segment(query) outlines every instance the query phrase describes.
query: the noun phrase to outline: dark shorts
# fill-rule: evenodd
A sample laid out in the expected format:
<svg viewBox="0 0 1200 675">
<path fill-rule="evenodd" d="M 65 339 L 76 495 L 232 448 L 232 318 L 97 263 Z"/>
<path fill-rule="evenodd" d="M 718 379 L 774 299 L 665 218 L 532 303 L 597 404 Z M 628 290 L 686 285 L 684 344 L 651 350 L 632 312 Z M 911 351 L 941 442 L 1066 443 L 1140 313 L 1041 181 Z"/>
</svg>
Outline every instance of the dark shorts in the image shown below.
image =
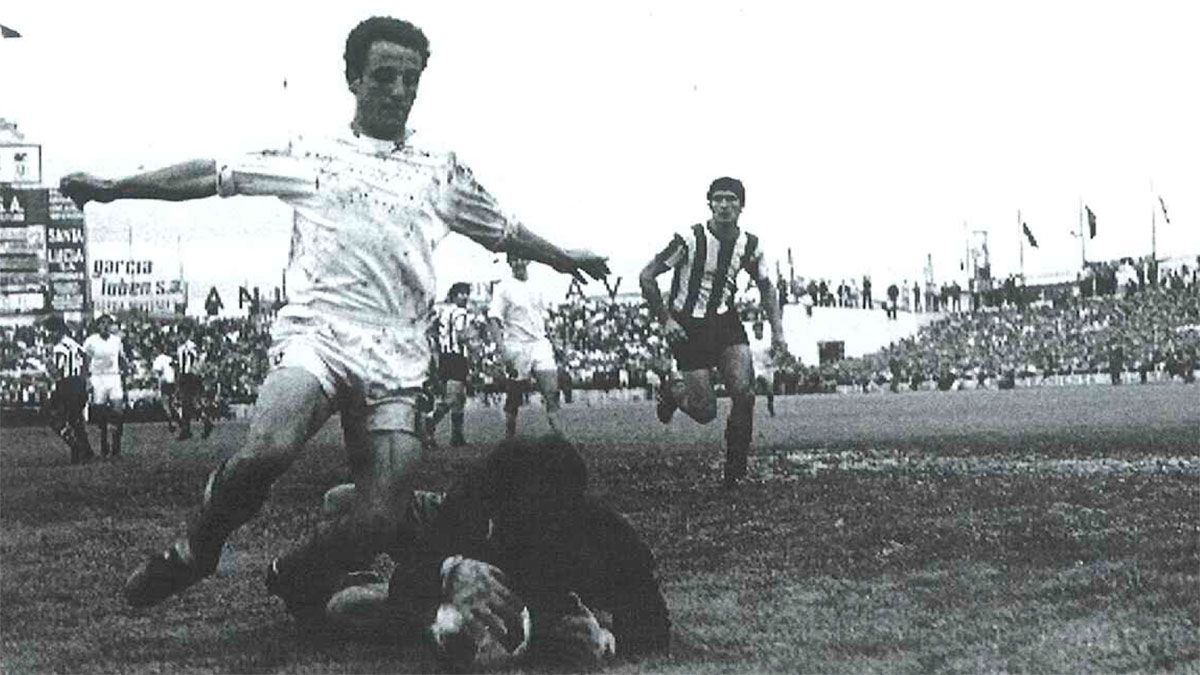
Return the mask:
<svg viewBox="0 0 1200 675">
<path fill-rule="evenodd" d="M 445 381 L 450 380 L 464 382 L 468 379 L 468 361 L 466 357 L 460 354 L 452 353 L 441 353 L 439 357 L 438 366 L 438 376 L 440 380 Z"/>
<path fill-rule="evenodd" d="M 51 408 L 58 414 L 68 418 L 73 417 L 82 413 L 88 402 L 87 384 L 84 378 L 80 376 L 59 379 L 55 384 L 50 400 Z"/>
<path fill-rule="evenodd" d="M 685 317 L 674 317 L 682 326 L 688 336 L 686 340 L 671 347 L 673 355 L 680 370 L 685 372 L 712 368 L 717 366 L 721 354 L 728 346 L 748 344 L 748 338 L 744 328 L 736 312 L 730 312 L 703 319 Z"/>
<path fill-rule="evenodd" d="M 181 398 L 195 399 L 203 396 L 204 392 L 204 385 L 202 379 L 197 374 L 182 374 L 177 379 L 178 392 Z"/>
<path fill-rule="evenodd" d="M 176 391 L 176 382 L 160 382 L 159 389 L 161 395 L 165 397 L 170 397 L 175 395 Z"/>
</svg>

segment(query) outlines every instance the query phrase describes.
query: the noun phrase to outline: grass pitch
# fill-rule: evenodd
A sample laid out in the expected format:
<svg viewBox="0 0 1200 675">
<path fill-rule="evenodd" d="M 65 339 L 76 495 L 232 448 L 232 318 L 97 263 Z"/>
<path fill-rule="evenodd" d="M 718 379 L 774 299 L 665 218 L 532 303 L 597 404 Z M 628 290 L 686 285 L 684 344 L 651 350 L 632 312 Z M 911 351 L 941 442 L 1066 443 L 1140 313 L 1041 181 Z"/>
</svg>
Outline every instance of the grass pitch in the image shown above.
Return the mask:
<svg viewBox="0 0 1200 675">
<path fill-rule="evenodd" d="M 628 514 L 655 551 L 677 633 L 671 657 L 614 666 L 615 672 L 1092 672 L 1200 670 L 1200 388 L 1168 385 L 779 398 L 774 419 L 759 402 L 750 482 L 734 493 L 720 490 L 721 422 L 703 428 L 680 416 L 667 427 L 657 424 L 651 403 L 566 406 L 565 423 L 590 463 L 593 489 Z M 231 539 L 217 576 L 153 609 L 131 610 L 119 598 L 124 577 L 144 556 L 176 536 L 216 461 L 234 451 L 245 430 L 245 423 L 225 423 L 206 441 L 175 442 L 159 424 L 127 427 L 125 457 L 74 468 L 56 436 L 41 428 L 0 429 L 0 667 L 6 672 L 427 672 L 435 665 L 423 648 L 334 641 L 297 633 L 278 601 L 266 595 L 261 579 L 266 562 L 311 528 L 322 491 L 345 477 L 336 422 L 321 431 L 297 465 L 277 484 L 264 512 Z M 477 407 L 467 412 L 469 447 L 431 451 L 419 477 L 422 486 L 438 489 L 502 436 L 501 411 Z M 522 411 L 522 433 L 541 433 L 547 429 L 537 404 Z"/>
</svg>

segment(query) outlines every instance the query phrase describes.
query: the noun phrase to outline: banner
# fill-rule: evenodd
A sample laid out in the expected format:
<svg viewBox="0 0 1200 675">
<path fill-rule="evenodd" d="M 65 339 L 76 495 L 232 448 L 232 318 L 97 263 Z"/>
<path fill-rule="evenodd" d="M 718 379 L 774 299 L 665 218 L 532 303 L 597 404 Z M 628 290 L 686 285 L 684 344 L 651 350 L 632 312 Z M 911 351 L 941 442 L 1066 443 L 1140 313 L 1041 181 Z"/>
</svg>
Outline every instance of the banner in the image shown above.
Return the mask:
<svg viewBox="0 0 1200 675">
<path fill-rule="evenodd" d="M 182 279 L 165 278 L 157 275 L 155 270 L 163 267 L 147 259 L 96 259 L 91 262 L 91 289 L 95 311 L 113 313 L 132 311 L 143 312 L 155 316 L 172 316 L 183 312 L 187 304 L 187 285 Z"/>
</svg>

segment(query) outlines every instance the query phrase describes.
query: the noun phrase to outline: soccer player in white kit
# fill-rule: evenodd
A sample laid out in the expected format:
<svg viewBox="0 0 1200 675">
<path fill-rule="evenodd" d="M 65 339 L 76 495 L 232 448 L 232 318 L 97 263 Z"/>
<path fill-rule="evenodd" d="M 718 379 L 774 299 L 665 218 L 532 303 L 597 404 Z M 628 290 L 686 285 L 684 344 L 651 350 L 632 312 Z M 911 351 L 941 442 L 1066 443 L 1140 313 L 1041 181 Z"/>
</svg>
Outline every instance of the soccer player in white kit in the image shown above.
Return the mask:
<svg viewBox="0 0 1200 675">
<path fill-rule="evenodd" d="M 175 429 L 176 417 L 175 403 L 176 389 L 176 376 L 173 358 L 167 353 L 160 353 L 152 360 L 151 371 L 156 377 L 161 405 L 167 418 L 168 431 L 173 433 Z"/>
<path fill-rule="evenodd" d="M 504 407 L 506 422 L 506 438 L 515 436 L 518 411 L 523 401 L 525 385 L 531 377 L 542 397 L 550 428 L 560 434 L 558 372 L 553 346 L 547 336 L 545 323 L 546 305 L 542 294 L 528 283 L 528 260 L 509 254 L 508 260 L 513 276 L 500 281 L 494 289 L 488 312 L 488 323 L 490 334 L 497 347 L 509 374 L 506 384 L 506 397 Z"/>
<path fill-rule="evenodd" d="M 494 251 L 515 251 L 564 273 L 602 278 L 608 271 L 606 259 L 587 250 L 565 250 L 537 236 L 505 213 L 454 154 L 423 149 L 413 143 L 406 123 L 430 54 L 427 36 L 411 22 L 372 16 L 349 33 L 344 53 L 346 85 L 356 101 L 354 118 L 346 131 L 330 141 L 301 141 L 284 149 L 256 153 L 229 161 L 194 160 L 116 180 L 75 173 L 62 178 L 61 191 L 79 204 L 127 199 L 189 200 L 213 196 L 262 195 L 278 197 L 295 211 L 287 276 L 289 300 L 272 325 L 271 371 L 261 386 L 245 445 L 211 474 L 199 511 L 189 524 L 187 535 L 146 560 L 126 581 L 125 598 L 134 607 L 154 604 L 214 573 L 225 539 L 260 510 L 274 481 L 293 463 L 304 443 L 336 412 L 340 412 L 351 475 L 356 485 L 356 505 L 342 516 L 321 524 L 306 545 L 278 561 L 277 581 L 301 587 L 335 583 L 330 573 L 381 549 L 398 535 L 394 516 L 411 496 L 413 469 L 423 446 L 416 432 L 416 399 L 429 365 L 428 315 L 437 291 L 432 249 L 450 232 L 460 233 Z"/>
<path fill-rule="evenodd" d="M 776 417 L 775 407 L 774 378 L 776 370 L 776 358 L 773 352 L 773 343 L 764 336 L 764 322 L 760 319 L 756 319 L 752 324 L 752 338 L 749 345 L 754 368 L 756 394 L 766 397 L 769 416 Z"/>
<path fill-rule="evenodd" d="M 125 395 L 123 387 L 123 376 L 127 368 L 122 339 L 112 331 L 113 317 L 104 313 L 96 321 L 96 332 L 86 337 L 82 345 L 86 360 L 86 369 L 89 375 L 89 385 L 95 421 L 100 431 L 100 453 L 102 457 L 120 455 L 124 421 Z M 114 428 L 110 447 L 108 426 L 111 421 Z"/>
</svg>

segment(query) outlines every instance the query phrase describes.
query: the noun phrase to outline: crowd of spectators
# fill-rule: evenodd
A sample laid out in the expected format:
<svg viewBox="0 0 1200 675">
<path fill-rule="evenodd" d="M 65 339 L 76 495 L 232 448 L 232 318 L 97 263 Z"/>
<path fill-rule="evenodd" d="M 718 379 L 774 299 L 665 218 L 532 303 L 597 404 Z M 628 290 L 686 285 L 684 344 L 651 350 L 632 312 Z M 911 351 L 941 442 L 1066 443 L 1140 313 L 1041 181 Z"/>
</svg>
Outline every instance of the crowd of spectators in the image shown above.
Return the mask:
<svg viewBox="0 0 1200 675">
<path fill-rule="evenodd" d="M 931 284 L 891 284 L 884 292 L 891 306 L 873 299 L 869 276 L 860 283 L 844 281 L 831 290 L 823 279 L 787 284 L 780 298 L 789 304 L 876 308 L 944 310 L 941 317 L 915 334 L 867 356 L 821 364 L 795 364 L 778 370 L 775 385 L 779 393 L 821 392 L 848 386 L 859 388 L 953 388 L 967 381 L 1009 383 L 1016 379 L 1066 374 L 1136 372 L 1176 373 L 1191 378 L 1200 350 L 1200 304 L 1196 268 L 1153 269 L 1129 259 L 1092 265 L 1069 289 L 1027 289 L 1011 278 L 993 286 L 971 284 L 964 290 L 955 281 L 936 288 Z M 547 327 L 561 366 L 561 386 L 568 393 L 573 389 L 653 389 L 671 367 L 670 351 L 644 303 L 636 296 L 620 298 L 571 298 L 550 310 Z M 120 328 L 131 369 L 125 385 L 133 400 L 156 389 L 149 366 L 158 353 L 174 354 L 182 325 L 188 325 L 208 363 L 203 376 L 221 405 L 252 402 L 268 368 L 270 314 L 247 318 L 158 320 L 136 315 L 121 317 Z M 46 400 L 50 387 L 45 365 L 51 346 L 45 331 L 38 326 L 0 327 L 0 405 L 36 408 Z M 506 373 L 486 330 L 486 302 L 470 304 L 473 330 L 470 336 L 472 390 L 488 397 L 500 391 Z M 758 308 L 745 302 L 739 305 L 745 319 L 755 314 Z"/>
</svg>

